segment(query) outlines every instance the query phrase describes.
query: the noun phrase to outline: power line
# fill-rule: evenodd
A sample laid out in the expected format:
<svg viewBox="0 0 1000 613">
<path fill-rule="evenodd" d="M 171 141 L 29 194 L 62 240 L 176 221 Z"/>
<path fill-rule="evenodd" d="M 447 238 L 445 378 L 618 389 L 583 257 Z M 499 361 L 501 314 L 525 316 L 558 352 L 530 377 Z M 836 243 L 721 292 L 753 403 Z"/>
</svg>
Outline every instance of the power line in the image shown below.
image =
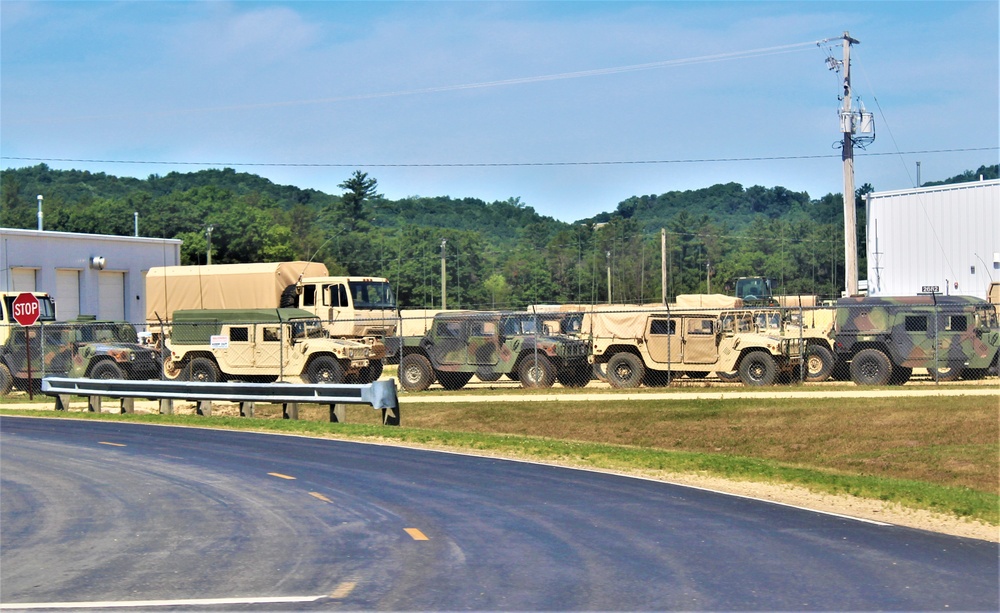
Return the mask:
<svg viewBox="0 0 1000 613">
<path fill-rule="evenodd" d="M 0 156 L 0 159 L 41 162 L 61 162 L 107 164 L 213 166 L 234 167 L 240 166 L 257 167 L 347 168 L 469 168 L 492 167 L 547 167 L 580 166 L 648 165 L 741 162 L 821 159 L 840 158 L 840 153 L 834 154 L 786 156 L 767 156 L 732 158 L 704 158 L 649 160 L 560 161 L 546 162 L 481 162 L 425 163 L 332 163 L 258 162 L 179 161 L 127 160 L 46 157 Z M 904 152 L 862 153 L 856 157 L 866 157 L 986 151 L 1000 150 L 999 146 L 910 151 Z"/>
</svg>

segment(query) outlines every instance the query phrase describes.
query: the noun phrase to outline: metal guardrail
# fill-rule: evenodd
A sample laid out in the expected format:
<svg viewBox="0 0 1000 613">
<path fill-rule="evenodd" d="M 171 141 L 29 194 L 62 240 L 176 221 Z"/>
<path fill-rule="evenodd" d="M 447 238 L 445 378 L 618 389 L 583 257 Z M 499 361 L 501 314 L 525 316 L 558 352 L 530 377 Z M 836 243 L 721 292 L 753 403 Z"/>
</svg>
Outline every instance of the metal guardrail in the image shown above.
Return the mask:
<svg viewBox="0 0 1000 613">
<path fill-rule="evenodd" d="M 174 400 L 198 402 L 197 413 L 210 416 L 212 402 L 239 402 L 241 416 L 252 417 L 255 403 L 283 404 L 283 418 L 298 419 L 298 405 L 302 403 L 329 405 L 331 422 L 343 422 L 346 412 L 341 405 L 352 404 L 366 404 L 383 413 L 383 425 L 400 425 L 400 412 L 394 379 L 366 384 L 304 384 L 228 382 L 216 383 L 176 381 L 91 379 L 84 378 L 46 377 L 42 380 L 42 394 L 56 397 L 56 410 L 67 410 L 70 395 L 89 397 L 89 411 L 100 411 L 101 397 L 122 399 L 122 413 L 132 413 L 134 398 L 142 398 L 160 401 L 160 413 L 172 414 Z"/>
</svg>

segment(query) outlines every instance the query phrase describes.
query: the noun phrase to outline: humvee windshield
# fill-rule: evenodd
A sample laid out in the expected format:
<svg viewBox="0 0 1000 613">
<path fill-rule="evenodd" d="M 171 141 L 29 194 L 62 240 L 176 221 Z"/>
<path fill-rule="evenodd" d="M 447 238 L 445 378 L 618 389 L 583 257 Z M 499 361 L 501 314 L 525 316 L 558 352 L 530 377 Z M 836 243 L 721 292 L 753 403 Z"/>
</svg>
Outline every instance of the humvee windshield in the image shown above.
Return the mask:
<svg viewBox="0 0 1000 613">
<path fill-rule="evenodd" d="M 323 327 L 320 319 L 316 318 L 314 319 L 305 319 L 293 320 L 291 325 L 292 329 L 292 335 L 293 339 L 317 338 L 324 338 L 328 336 L 327 332 Z"/>
<path fill-rule="evenodd" d="M 537 319 L 529 315 L 527 316 L 520 316 L 506 317 L 503 321 L 501 327 L 504 334 L 508 336 L 515 336 L 529 334 L 534 334 L 537 328 Z"/>
</svg>

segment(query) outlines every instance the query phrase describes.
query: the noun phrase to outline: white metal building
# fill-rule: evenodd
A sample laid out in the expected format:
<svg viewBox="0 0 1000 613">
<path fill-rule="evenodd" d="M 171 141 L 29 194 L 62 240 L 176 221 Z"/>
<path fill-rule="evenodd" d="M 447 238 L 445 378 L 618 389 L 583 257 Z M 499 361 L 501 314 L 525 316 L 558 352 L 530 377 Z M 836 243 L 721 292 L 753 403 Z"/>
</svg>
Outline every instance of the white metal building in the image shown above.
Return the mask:
<svg viewBox="0 0 1000 613">
<path fill-rule="evenodd" d="M 937 287 L 941 294 L 978 296 L 985 299 L 990 281 L 1000 281 L 1000 179 L 887 192 L 870 193 L 867 197 L 867 277 L 869 294 L 885 296 L 913 296 L 931 287 Z"/>
<path fill-rule="evenodd" d="M 105 320 L 126 320 L 136 324 L 145 323 L 145 273 L 153 266 L 180 265 L 181 240 L 71 233 L 0 228 L 0 291 L 39 291 L 49 293 L 55 301 L 58 321 L 66 321 L 81 315 L 93 315 Z"/>
</svg>

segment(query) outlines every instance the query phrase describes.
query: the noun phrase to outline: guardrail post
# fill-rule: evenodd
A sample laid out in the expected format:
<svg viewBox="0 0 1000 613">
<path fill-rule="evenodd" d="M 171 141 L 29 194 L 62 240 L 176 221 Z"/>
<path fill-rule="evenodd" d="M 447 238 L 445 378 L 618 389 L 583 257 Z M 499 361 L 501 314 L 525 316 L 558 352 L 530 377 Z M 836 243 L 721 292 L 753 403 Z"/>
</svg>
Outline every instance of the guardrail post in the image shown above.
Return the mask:
<svg viewBox="0 0 1000 613">
<path fill-rule="evenodd" d="M 247 417 L 251 418 L 254 417 L 255 405 L 255 401 L 242 401 L 239 403 L 240 417 Z"/>
<path fill-rule="evenodd" d="M 71 396 L 67 394 L 60 394 L 55 397 L 55 410 L 60 411 L 68 411 L 70 406 L 70 400 Z"/>
<path fill-rule="evenodd" d="M 129 397 L 125 398 L 120 398 L 120 412 L 123 414 L 134 414 L 134 398 Z"/>
<path fill-rule="evenodd" d="M 197 400 L 196 412 L 198 415 L 207 416 L 211 416 L 212 412 L 212 401 L 208 400 Z"/>
<path fill-rule="evenodd" d="M 331 404 L 329 407 L 329 419 L 330 423 L 346 423 L 346 405 L 342 404 Z"/>
<path fill-rule="evenodd" d="M 282 403 L 282 418 L 285 419 L 298 420 L 298 403 Z"/>
<path fill-rule="evenodd" d="M 173 413 L 173 399 L 165 398 L 161 398 L 159 401 L 159 414 L 172 415 Z"/>
<path fill-rule="evenodd" d="M 88 411 L 100 413 L 101 412 L 102 398 L 101 396 L 95 396 L 91 395 L 93 396 L 88 396 Z"/>
</svg>

